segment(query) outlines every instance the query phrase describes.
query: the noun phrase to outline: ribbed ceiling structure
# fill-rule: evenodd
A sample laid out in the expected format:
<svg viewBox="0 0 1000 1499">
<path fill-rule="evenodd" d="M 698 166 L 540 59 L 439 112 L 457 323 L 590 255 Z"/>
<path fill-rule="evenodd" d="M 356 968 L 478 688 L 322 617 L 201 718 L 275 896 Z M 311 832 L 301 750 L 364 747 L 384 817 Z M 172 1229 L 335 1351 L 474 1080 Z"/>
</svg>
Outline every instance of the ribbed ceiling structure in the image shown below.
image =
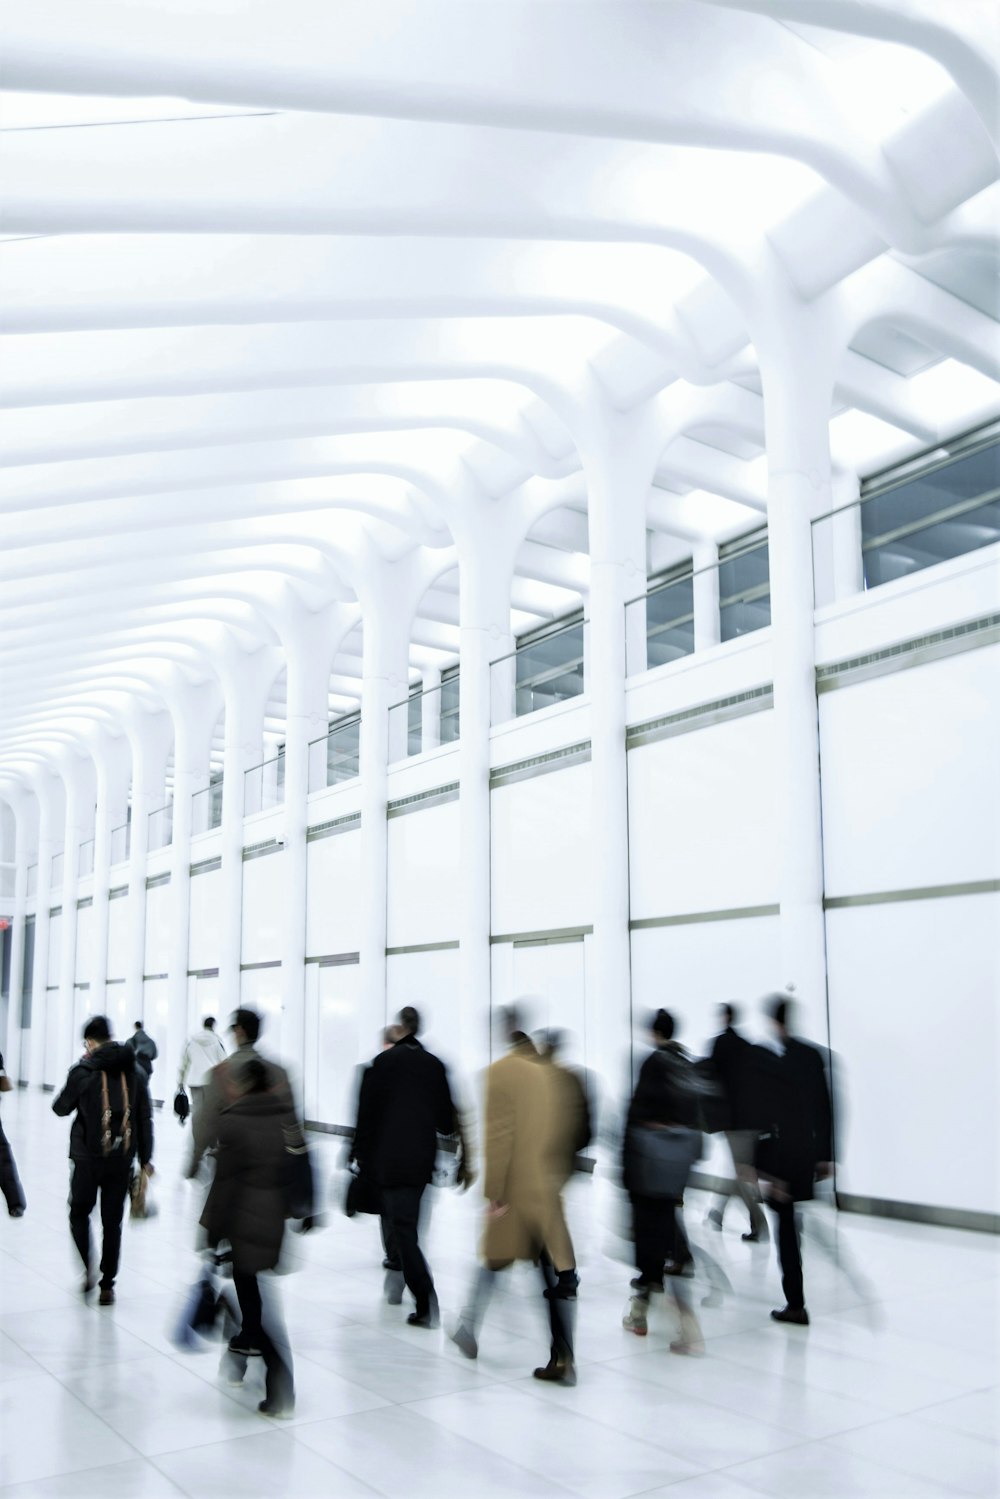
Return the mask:
<svg viewBox="0 0 1000 1499">
<path fill-rule="evenodd" d="M 595 391 L 618 413 L 648 404 L 662 427 L 662 450 L 647 508 L 649 575 L 765 523 L 767 460 L 758 358 L 760 289 L 776 276 L 804 302 L 828 304 L 839 346 L 830 434 L 835 469 L 861 476 L 999 414 L 997 11 L 991 0 L 308 0 L 35 0 L 7 12 L 3 42 L 2 455 L 0 794 L 13 792 L 137 708 L 162 708 L 177 683 L 211 680 L 226 652 L 280 644 L 288 612 L 357 605 L 359 621 L 332 663 L 330 716 L 349 711 L 360 699 L 363 584 L 372 567 L 419 552 L 427 581 L 410 634 L 412 677 L 458 660 L 459 584 L 456 518 L 475 503 L 517 507 L 526 520 L 511 601 L 515 634 L 587 603 L 589 568 L 582 420 Z M 285 691 L 279 676 L 264 717 L 272 743 L 281 738 Z"/>
</svg>

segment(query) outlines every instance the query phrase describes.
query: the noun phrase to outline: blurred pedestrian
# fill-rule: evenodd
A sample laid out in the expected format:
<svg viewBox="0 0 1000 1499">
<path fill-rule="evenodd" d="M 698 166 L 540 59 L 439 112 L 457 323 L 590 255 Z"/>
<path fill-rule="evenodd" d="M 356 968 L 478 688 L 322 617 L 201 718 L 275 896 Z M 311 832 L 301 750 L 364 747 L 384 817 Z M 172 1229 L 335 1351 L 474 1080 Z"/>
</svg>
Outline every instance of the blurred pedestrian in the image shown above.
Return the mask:
<svg viewBox="0 0 1000 1499">
<path fill-rule="evenodd" d="M 770 996 L 763 1004 L 773 1032 L 772 1044 L 753 1048 L 760 1112 L 766 1124 L 757 1148 L 756 1167 L 766 1183 L 765 1201 L 775 1216 L 775 1233 L 786 1306 L 770 1312 L 774 1321 L 808 1326 L 809 1318 L 805 1303 L 799 1225 L 795 1205 L 812 1199 L 814 1183 L 832 1175 L 833 1148 L 831 1099 L 821 1051 L 791 1035 L 792 1003 L 784 994 Z"/>
<path fill-rule="evenodd" d="M 402 1264 L 397 1251 L 391 1241 L 391 1229 L 386 1214 L 379 1213 L 380 1233 L 383 1251 L 382 1268 L 386 1273 L 385 1287 L 388 1304 L 399 1305 L 402 1301 L 404 1284 Z M 357 1122 L 360 1114 L 362 1091 L 371 1069 L 371 1063 L 361 1063 L 357 1069 L 357 1084 L 354 1114 L 355 1126 L 346 1158 L 348 1168 L 356 1167 L 356 1173 L 360 1180 L 355 1186 L 362 1188 L 359 1194 L 362 1201 L 361 1212 L 369 1211 L 367 1204 L 369 1196 L 368 1184 L 363 1178 L 360 1165 L 357 1158 Z M 402 1037 L 403 1032 L 399 1024 L 390 1024 L 380 1032 L 380 1053 L 386 1051 Z M 377 1190 L 372 1186 L 370 1191 L 377 1194 Z"/>
<path fill-rule="evenodd" d="M 6 1203 L 9 1216 L 13 1218 L 22 1218 L 26 1208 L 26 1200 L 19 1177 L 11 1148 L 0 1121 L 0 1186 Z M 12 1085 L 5 1069 L 2 1054 L 0 1054 L 0 1093 L 12 1091 Z"/>
<path fill-rule="evenodd" d="M 571 1172 L 574 1153 L 583 1137 L 586 1102 L 579 1085 L 567 1086 L 565 1069 L 544 1060 L 523 1028 L 517 1010 L 510 1009 L 499 1016 L 509 1050 L 486 1072 L 484 1192 L 488 1204 L 481 1248 L 482 1261 L 470 1298 L 451 1337 L 467 1358 L 478 1356 L 478 1336 L 498 1273 L 518 1260 L 535 1262 L 541 1269 L 549 1318 L 551 1343 L 549 1363 L 532 1371 L 537 1380 L 575 1386 L 574 1331 L 578 1279 L 574 1249 L 565 1219 L 561 1190 Z"/>
<path fill-rule="evenodd" d="M 641 1067 L 628 1112 L 623 1151 L 623 1181 L 631 1199 L 637 1275 L 631 1283 L 633 1295 L 622 1326 L 640 1337 L 647 1334 L 650 1297 L 664 1290 L 664 1275 L 684 1276 L 693 1260 L 679 1216 L 690 1169 L 702 1153 L 702 1137 L 698 1127 L 700 1108 L 692 1061 L 674 1037 L 675 1021 L 671 1013 L 661 1008 L 653 1016 L 650 1025 L 653 1048 Z M 680 1322 L 680 1336 L 669 1345 L 679 1355 L 704 1353 L 702 1333 L 686 1287 L 679 1278 L 670 1283 Z"/>
<path fill-rule="evenodd" d="M 387 1260 L 401 1266 L 404 1283 L 414 1297 L 415 1308 L 406 1319 L 410 1325 L 428 1329 L 439 1325 L 439 1309 L 432 1276 L 419 1244 L 419 1218 L 424 1191 L 433 1178 L 439 1135 L 452 1136 L 457 1130 L 457 1118 L 447 1072 L 441 1060 L 425 1049 L 419 1040 L 420 1017 L 416 1009 L 407 1005 L 396 1018 L 402 1035 L 375 1058 L 362 1083 L 354 1150 L 361 1171 L 379 1188 Z"/>
<path fill-rule="evenodd" d="M 566 1142 L 568 1150 L 567 1169 L 562 1185 L 569 1180 L 577 1164 L 577 1158 L 590 1144 L 593 1137 L 593 1118 L 589 1097 L 588 1078 L 578 1070 L 565 1064 L 561 1059 L 566 1047 L 566 1037 L 563 1031 L 553 1028 L 540 1033 L 536 1045 L 540 1058 L 553 1068 L 560 1101 L 560 1110 L 565 1114 L 567 1122 Z"/>
<path fill-rule="evenodd" d="M 735 1029 L 737 1014 L 732 1004 L 724 1003 L 719 1006 L 719 1018 L 722 1028 L 716 1037 L 711 1052 L 711 1063 L 724 1092 L 727 1109 L 727 1127 L 724 1131 L 733 1161 L 734 1177 L 728 1188 L 719 1194 L 707 1217 L 707 1221 L 718 1230 L 722 1229 L 726 1208 L 733 1194 L 738 1194 L 748 1211 L 750 1228 L 741 1236 L 745 1242 L 756 1243 L 769 1238 L 766 1218 L 762 1210 L 754 1163 L 760 1123 L 754 1117 L 752 1075 L 753 1065 L 751 1044 Z"/>
<path fill-rule="evenodd" d="M 189 1038 L 185 1045 L 178 1077 L 178 1091 L 186 1089 L 190 1094 L 192 1135 L 200 1131 L 206 1084 L 210 1071 L 226 1058 L 225 1046 L 215 1032 L 215 1017 L 206 1015 L 200 1029 Z"/>
<path fill-rule="evenodd" d="M 103 1306 L 113 1305 L 120 1254 L 122 1221 L 135 1156 L 146 1176 L 152 1175 L 153 1132 L 152 1113 L 146 1076 L 129 1045 L 114 1042 L 106 1016 L 94 1016 L 84 1027 L 84 1056 L 69 1069 L 65 1085 L 51 1106 L 58 1116 L 76 1115 L 70 1133 L 71 1184 L 69 1217 L 72 1236 L 84 1267 L 83 1294 L 88 1297 L 95 1283 L 91 1259 L 90 1216 L 100 1195 L 103 1238 L 99 1303 Z"/>
<path fill-rule="evenodd" d="M 132 1036 L 125 1043 L 133 1052 L 137 1064 L 143 1071 L 148 1082 L 153 1070 L 153 1063 L 158 1055 L 158 1049 L 155 1042 L 144 1029 L 142 1021 L 136 1019 Z"/>
<path fill-rule="evenodd" d="M 268 1090 L 281 1098 L 294 1113 L 294 1102 L 291 1084 L 285 1069 L 261 1054 L 256 1048 L 263 1022 L 260 1015 L 247 1007 L 234 1011 L 229 1027 L 236 1049 L 204 1075 L 202 1107 L 199 1121 L 192 1120 L 193 1150 L 187 1173 L 190 1179 L 196 1175 L 204 1154 L 217 1148 L 221 1114 L 244 1090 L 242 1075 L 246 1065 L 259 1059 L 265 1067 Z"/>
<path fill-rule="evenodd" d="M 215 1175 L 200 1219 L 212 1250 L 227 1241 L 231 1247 L 234 1286 L 242 1319 L 240 1331 L 229 1340 L 228 1351 L 235 1359 L 233 1383 L 242 1383 L 247 1358 L 263 1356 L 266 1377 L 265 1398 L 258 1406 L 260 1413 L 278 1418 L 293 1415 L 295 1400 L 291 1352 L 275 1311 L 266 1316 L 258 1275 L 279 1265 L 289 1207 L 287 1189 L 289 1153 L 306 1149 L 300 1126 L 287 1094 L 271 1089 L 271 1077 L 262 1058 L 247 1058 L 231 1082 L 235 1095 L 220 1113 Z"/>
</svg>

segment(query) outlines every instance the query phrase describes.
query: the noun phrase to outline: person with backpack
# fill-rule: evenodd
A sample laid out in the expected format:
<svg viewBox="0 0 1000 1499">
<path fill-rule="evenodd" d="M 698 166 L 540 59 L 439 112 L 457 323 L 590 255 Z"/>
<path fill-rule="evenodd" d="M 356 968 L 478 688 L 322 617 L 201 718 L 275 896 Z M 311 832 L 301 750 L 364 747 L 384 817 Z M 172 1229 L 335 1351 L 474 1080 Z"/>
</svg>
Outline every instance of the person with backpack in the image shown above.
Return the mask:
<svg viewBox="0 0 1000 1499">
<path fill-rule="evenodd" d="M 100 1267 L 100 1306 L 113 1306 L 120 1255 L 122 1221 L 135 1158 L 146 1177 L 153 1175 L 153 1133 L 152 1114 L 146 1074 L 137 1064 L 132 1047 L 114 1042 L 106 1016 L 94 1016 L 83 1030 L 85 1055 L 70 1068 L 65 1085 L 52 1104 L 54 1113 L 62 1117 L 76 1113 L 70 1132 L 71 1181 L 69 1211 L 71 1233 L 84 1267 L 83 1294 L 86 1299 L 96 1285 L 91 1257 L 90 1217 L 100 1194 L 103 1243 Z"/>
<path fill-rule="evenodd" d="M 138 1066 L 143 1070 L 148 1081 L 151 1077 L 154 1061 L 158 1055 L 158 1049 L 154 1040 L 146 1033 L 140 1020 L 135 1020 L 134 1025 L 134 1033 L 125 1044 L 132 1050 Z"/>
</svg>

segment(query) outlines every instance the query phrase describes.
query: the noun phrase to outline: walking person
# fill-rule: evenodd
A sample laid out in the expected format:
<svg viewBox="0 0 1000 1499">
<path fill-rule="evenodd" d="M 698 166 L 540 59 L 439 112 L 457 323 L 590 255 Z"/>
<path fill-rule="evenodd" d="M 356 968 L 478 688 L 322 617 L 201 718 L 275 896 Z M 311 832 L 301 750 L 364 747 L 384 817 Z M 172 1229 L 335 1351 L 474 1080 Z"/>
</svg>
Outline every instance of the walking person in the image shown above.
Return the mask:
<svg viewBox="0 0 1000 1499">
<path fill-rule="evenodd" d="M 353 1151 L 363 1174 L 377 1186 L 382 1206 L 386 1258 L 400 1264 L 405 1285 L 414 1297 L 415 1309 L 406 1319 L 411 1326 L 430 1328 L 439 1324 L 439 1311 L 432 1276 L 419 1244 L 419 1220 L 423 1193 L 433 1177 L 439 1135 L 451 1136 L 458 1130 L 458 1120 L 445 1065 L 419 1042 L 420 1015 L 409 1005 L 399 1012 L 400 1037 L 375 1058 L 363 1079 Z M 392 1303 L 396 1297 L 391 1270 L 387 1271 L 387 1292 Z"/>
<path fill-rule="evenodd" d="M 233 1282 L 242 1318 L 240 1331 L 231 1338 L 227 1349 L 234 1358 L 232 1383 L 242 1384 L 248 1358 L 262 1356 L 265 1368 L 265 1397 L 257 1407 L 261 1414 L 284 1419 L 294 1414 L 295 1396 L 291 1351 L 275 1305 L 266 1309 L 258 1275 L 278 1268 L 289 1209 L 287 1190 L 288 1156 L 306 1149 L 300 1125 L 288 1097 L 271 1089 L 268 1068 L 261 1058 L 246 1059 L 233 1081 L 235 1095 L 219 1114 L 216 1171 L 200 1220 L 212 1249 L 227 1239 L 232 1249 Z"/>
<path fill-rule="evenodd" d="M 692 1259 L 678 1216 L 690 1170 L 702 1152 L 697 1099 L 690 1073 L 694 1065 L 674 1038 L 675 1018 L 661 1007 L 650 1022 L 653 1049 L 642 1065 L 628 1111 L 623 1152 L 623 1181 L 631 1200 L 637 1276 L 631 1283 L 633 1295 L 622 1326 L 639 1337 L 647 1335 L 650 1296 L 664 1291 L 664 1273 L 671 1274 L 671 1289 L 680 1320 L 680 1336 L 670 1343 L 671 1352 L 696 1356 L 705 1353 L 702 1332 L 681 1274 Z"/>
<path fill-rule="evenodd" d="M 191 1103 L 192 1149 L 196 1149 L 194 1139 L 201 1134 L 206 1086 L 209 1072 L 226 1058 L 225 1047 L 215 1031 L 216 1022 L 214 1016 L 206 1016 L 203 1021 L 202 1028 L 189 1038 L 183 1052 L 178 1078 L 178 1091 L 186 1088 L 190 1095 Z M 194 1170 L 201 1159 L 200 1154 Z"/>
<path fill-rule="evenodd" d="M 70 1068 L 65 1085 L 51 1106 L 58 1116 L 76 1115 L 70 1131 L 70 1157 L 72 1164 L 69 1217 L 72 1236 L 84 1267 L 83 1294 L 88 1297 L 95 1283 L 91 1257 L 90 1216 L 100 1195 L 103 1242 L 100 1269 L 100 1306 L 113 1305 L 119 1264 L 123 1213 L 135 1158 L 147 1177 L 152 1175 L 153 1132 L 152 1113 L 146 1076 L 129 1045 L 114 1042 L 106 1016 L 95 1016 L 84 1026 L 84 1056 Z"/>
<path fill-rule="evenodd" d="M 144 1029 L 141 1020 L 135 1020 L 133 1034 L 125 1043 L 134 1053 L 137 1065 L 144 1071 L 147 1081 L 151 1078 L 154 1060 L 158 1057 L 158 1049 L 156 1043 Z"/>
<path fill-rule="evenodd" d="M 793 1004 L 785 995 L 772 995 L 764 1004 L 773 1032 L 772 1045 L 753 1048 L 762 1117 L 767 1123 L 757 1147 L 756 1166 L 767 1185 L 765 1199 L 775 1218 L 775 1235 L 786 1306 L 771 1311 L 772 1320 L 806 1327 L 810 1324 L 805 1302 L 799 1224 L 795 1205 L 812 1199 L 815 1181 L 827 1179 L 833 1171 L 832 1106 L 823 1058 L 819 1050 L 791 1035 Z"/>
<path fill-rule="evenodd" d="M 749 1228 L 742 1236 L 744 1242 L 755 1243 L 767 1240 L 769 1236 L 766 1218 L 762 1210 L 754 1163 L 760 1123 L 754 1118 L 752 1076 L 753 1065 L 751 1044 L 735 1029 L 737 1014 L 732 1004 L 719 1005 L 720 1033 L 715 1037 L 710 1060 L 724 1093 L 727 1107 L 727 1127 L 724 1131 L 733 1161 L 734 1177 L 727 1191 L 720 1192 L 707 1216 L 707 1221 L 718 1230 L 722 1229 L 726 1208 L 733 1194 L 738 1194 L 748 1211 Z"/>
<path fill-rule="evenodd" d="M 13 1218 L 22 1218 L 26 1208 L 26 1199 L 19 1177 L 11 1148 L 0 1121 L 0 1186 L 6 1203 L 9 1216 Z M 12 1085 L 5 1069 L 2 1054 L 0 1054 L 0 1093 L 12 1091 Z"/>
<path fill-rule="evenodd" d="M 202 1104 L 199 1120 L 192 1119 L 193 1151 L 186 1175 L 190 1179 L 195 1177 L 205 1152 L 216 1150 L 219 1140 L 219 1129 L 222 1112 L 244 1091 L 241 1079 L 246 1065 L 255 1060 L 261 1061 L 266 1071 L 268 1091 L 280 1096 L 294 1113 L 294 1102 L 290 1081 L 284 1068 L 261 1054 L 257 1047 L 262 1025 L 261 1015 L 251 1009 L 240 1008 L 233 1012 L 229 1028 L 236 1049 L 204 1075 Z"/>
<path fill-rule="evenodd" d="M 579 1282 L 573 1245 L 566 1222 L 561 1192 L 572 1171 L 575 1151 L 590 1139 L 585 1095 L 577 1080 L 552 1060 L 542 1057 L 522 1027 L 518 1012 L 512 1008 L 499 1016 L 508 1052 L 488 1068 L 486 1075 L 484 1189 L 488 1205 L 481 1249 L 482 1261 L 468 1302 L 451 1337 L 466 1358 L 477 1358 L 480 1330 L 498 1273 L 519 1260 L 532 1261 L 541 1269 L 550 1328 L 549 1362 L 533 1371 L 535 1379 L 567 1386 L 576 1385 L 574 1350 L 575 1309 Z"/>
</svg>

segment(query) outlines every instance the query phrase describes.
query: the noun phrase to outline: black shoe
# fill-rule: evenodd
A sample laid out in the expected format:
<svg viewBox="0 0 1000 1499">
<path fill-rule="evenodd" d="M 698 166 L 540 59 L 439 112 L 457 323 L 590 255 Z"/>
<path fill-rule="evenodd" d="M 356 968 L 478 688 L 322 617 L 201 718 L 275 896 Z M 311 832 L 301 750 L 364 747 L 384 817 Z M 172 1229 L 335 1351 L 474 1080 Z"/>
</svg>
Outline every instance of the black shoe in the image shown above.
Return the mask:
<svg viewBox="0 0 1000 1499">
<path fill-rule="evenodd" d="M 407 1316 L 407 1325 L 429 1329 L 437 1328 L 440 1324 L 440 1318 L 437 1304 L 435 1302 L 426 1308 L 419 1307 Z"/>
<path fill-rule="evenodd" d="M 459 1322 L 454 1331 L 449 1335 L 450 1339 L 459 1349 L 466 1358 L 473 1360 L 478 1357 L 478 1344 L 473 1332 L 466 1324 Z"/>
<path fill-rule="evenodd" d="M 694 1262 L 692 1257 L 682 1261 L 668 1261 L 664 1267 L 664 1274 L 675 1277 L 694 1278 Z"/>
<path fill-rule="evenodd" d="M 253 1345 L 251 1340 L 245 1339 L 241 1333 L 230 1338 L 228 1345 L 228 1352 L 244 1357 L 261 1356 L 261 1349 Z"/>
<path fill-rule="evenodd" d="M 401 1272 L 402 1268 L 400 1264 L 387 1257 L 382 1260 L 382 1269 Z"/>
<path fill-rule="evenodd" d="M 555 1383 L 568 1387 L 574 1387 L 577 1382 L 575 1365 L 571 1357 L 564 1355 L 560 1357 L 553 1355 L 546 1366 L 537 1368 L 533 1371 L 533 1377 L 541 1381 Z"/>
<path fill-rule="evenodd" d="M 115 1304 L 115 1292 L 113 1286 L 102 1286 L 99 1295 L 99 1306 L 110 1306 Z"/>
<path fill-rule="evenodd" d="M 265 1399 L 258 1404 L 258 1412 L 274 1419 L 290 1419 L 294 1414 L 294 1402 L 281 1402 Z"/>
<path fill-rule="evenodd" d="M 25 1208 L 22 1206 L 16 1206 L 8 1209 L 10 1218 L 20 1218 L 24 1216 Z"/>
<path fill-rule="evenodd" d="M 757 1232 L 752 1230 L 741 1235 L 742 1241 L 748 1243 L 757 1243 L 761 1242 L 761 1235 Z"/>
<path fill-rule="evenodd" d="M 630 1281 L 630 1285 L 631 1289 L 640 1294 L 662 1294 L 664 1289 L 663 1284 L 655 1282 L 646 1282 L 641 1276 L 637 1276 Z"/>
<path fill-rule="evenodd" d="M 805 1326 L 809 1326 L 810 1321 L 806 1308 L 795 1308 L 787 1305 L 779 1310 L 771 1310 L 770 1317 L 777 1322 Z"/>
</svg>

